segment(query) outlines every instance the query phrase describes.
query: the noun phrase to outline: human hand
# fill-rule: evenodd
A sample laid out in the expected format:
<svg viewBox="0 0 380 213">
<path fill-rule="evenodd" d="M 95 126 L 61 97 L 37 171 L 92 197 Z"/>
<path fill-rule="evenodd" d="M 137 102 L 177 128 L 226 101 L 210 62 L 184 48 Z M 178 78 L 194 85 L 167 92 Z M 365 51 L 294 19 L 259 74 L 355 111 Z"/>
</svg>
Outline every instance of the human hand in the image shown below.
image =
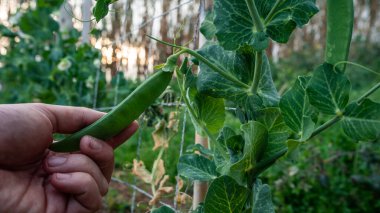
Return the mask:
<svg viewBox="0 0 380 213">
<path fill-rule="evenodd" d="M 101 197 L 106 194 L 113 169 L 114 162 L 113 149 L 129 138 L 138 128 L 137 122 L 132 124 L 118 135 L 106 142 L 87 136 L 83 137 L 80 144 L 80 153 L 55 153 L 47 149 L 53 140 L 53 133 L 72 133 L 92 123 L 104 115 L 103 113 L 84 108 L 59 106 L 40 104 L 17 104 L 15 105 L 0 105 L 0 212 L 94 212 L 101 207 Z"/>
</svg>

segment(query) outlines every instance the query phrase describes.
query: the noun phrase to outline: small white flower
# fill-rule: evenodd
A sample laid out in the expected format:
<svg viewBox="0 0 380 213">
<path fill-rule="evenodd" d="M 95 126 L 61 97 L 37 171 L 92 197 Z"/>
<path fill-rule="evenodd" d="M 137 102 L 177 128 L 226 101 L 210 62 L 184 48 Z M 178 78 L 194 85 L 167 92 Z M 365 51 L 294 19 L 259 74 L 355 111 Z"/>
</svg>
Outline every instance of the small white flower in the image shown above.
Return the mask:
<svg viewBox="0 0 380 213">
<path fill-rule="evenodd" d="M 73 83 L 77 83 L 77 78 L 73 78 L 72 81 Z"/>
<path fill-rule="evenodd" d="M 95 59 L 93 63 L 95 67 L 99 67 L 101 63 L 101 61 L 99 59 Z"/>
<path fill-rule="evenodd" d="M 87 88 L 91 88 L 92 89 L 94 84 L 94 80 L 91 75 L 86 81 L 86 86 Z"/>
<path fill-rule="evenodd" d="M 57 67 L 59 69 L 57 70 L 64 71 L 65 71 L 69 69 L 72 65 L 71 61 L 69 59 L 65 58 L 63 58 L 60 62 Z"/>
<path fill-rule="evenodd" d="M 289 168 L 289 176 L 293 176 L 298 173 L 299 170 L 297 166 L 293 166 Z"/>
<path fill-rule="evenodd" d="M 42 57 L 40 55 L 36 55 L 35 58 L 36 63 L 37 62 L 41 62 L 42 61 Z"/>
<path fill-rule="evenodd" d="M 9 18 L 9 23 L 13 25 L 17 25 L 23 14 L 21 12 L 17 12 L 17 13 Z"/>
</svg>

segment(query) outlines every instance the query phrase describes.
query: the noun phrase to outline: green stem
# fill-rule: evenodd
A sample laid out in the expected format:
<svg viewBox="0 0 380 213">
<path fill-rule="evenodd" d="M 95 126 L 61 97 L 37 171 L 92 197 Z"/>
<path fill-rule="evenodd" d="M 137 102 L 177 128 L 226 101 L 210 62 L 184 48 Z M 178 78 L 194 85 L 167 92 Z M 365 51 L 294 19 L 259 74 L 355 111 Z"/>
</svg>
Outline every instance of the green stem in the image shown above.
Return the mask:
<svg viewBox="0 0 380 213">
<path fill-rule="evenodd" d="M 254 0 L 245 0 L 249 10 L 250 14 L 255 26 L 257 31 L 259 32 L 263 32 L 264 30 L 264 26 L 262 22 L 258 11 L 255 3 Z"/>
<path fill-rule="evenodd" d="M 253 82 L 251 88 L 251 90 L 253 94 L 257 94 L 258 86 L 259 88 L 259 84 L 261 77 L 262 69 L 263 59 L 262 61 L 263 53 L 262 51 L 258 51 L 260 52 L 256 52 L 255 60 L 255 64 L 254 77 Z"/>
<path fill-rule="evenodd" d="M 335 124 L 341 120 L 342 116 L 335 116 L 334 118 L 329 121 L 325 123 L 319 127 L 314 131 L 309 139 L 310 139 L 321 133 Z"/>
<path fill-rule="evenodd" d="M 192 49 L 184 48 L 183 46 L 183 51 L 186 52 L 191 55 L 198 59 L 200 61 L 204 63 L 209 67 L 216 72 L 221 75 L 228 80 L 244 88 L 247 88 L 248 90 L 249 86 L 248 85 L 242 82 L 232 75 L 218 66 L 214 64 L 204 57 L 195 51 L 191 50 Z"/>
<path fill-rule="evenodd" d="M 272 8 L 271 10 L 267 16 L 264 22 L 264 24 L 266 24 L 274 17 L 272 17 L 275 13 L 277 8 L 282 2 L 282 0 L 277 0 L 275 4 Z"/>
<path fill-rule="evenodd" d="M 375 92 L 380 88 L 380 83 L 378 83 L 362 96 L 357 100 L 357 103 L 360 104 L 367 98 Z"/>
<path fill-rule="evenodd" d="M 319 134 L 325 130 L 329 128 L 338 122 L 343 118 L 343 115 L 338 115 L 334 117 L 334 118 L 327 122 L 322 125 L 315 130 L 312 134 L 310 138 L 310 139 Z M 361 104 L 365 99 L 371 95 L 380 88 L 380 83 L 378 83 L 356 101 L 359 104 Z"/>
</svg>

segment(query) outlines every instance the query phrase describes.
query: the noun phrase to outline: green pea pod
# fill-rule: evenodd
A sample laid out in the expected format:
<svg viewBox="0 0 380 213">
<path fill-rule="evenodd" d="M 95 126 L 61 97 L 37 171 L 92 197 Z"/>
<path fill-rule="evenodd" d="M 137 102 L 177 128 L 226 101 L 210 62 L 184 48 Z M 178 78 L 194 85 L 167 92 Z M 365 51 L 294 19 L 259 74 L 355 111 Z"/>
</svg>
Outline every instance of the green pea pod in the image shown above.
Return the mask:
<svg viewBox="0 0 380 213">
<path fill-rule="evenodd" d="M 160 70 L 145 81 L 117 106 L 107 114 L 92 124 L 60 141 L 53 143 L 50 147 L 51 150 L 57 152 L 69 152 L 78 151 L 81 138 L 86 135 L 89 135 L 99 139 L 106 140 L 116 135 L 131 124 L 135 120 L 162 94 L 170 82 L 173 74 L 173 72 L 165 72 Z"/>
<path fill-rule="evenodd" d="M 334 65 L 341 61 L 346 61 L 348 57 L 352 36 L 353 27 L 354 19 L 354 7 L 353 0 L 327 0 L 327 37 L 325 57 L 325 61 L 329 63 Z M 344 71 L 346 65 L 342 65 L 337 67 Z"/>
</svg>

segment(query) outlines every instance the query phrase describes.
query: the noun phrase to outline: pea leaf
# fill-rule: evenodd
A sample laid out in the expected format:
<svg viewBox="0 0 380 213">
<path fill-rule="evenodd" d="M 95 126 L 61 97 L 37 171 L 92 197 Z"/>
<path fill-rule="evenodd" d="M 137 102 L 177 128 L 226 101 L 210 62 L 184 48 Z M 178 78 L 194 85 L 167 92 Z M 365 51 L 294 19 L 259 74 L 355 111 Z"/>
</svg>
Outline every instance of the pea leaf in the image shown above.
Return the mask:
<svg viewBox="0 0 380 213">
<path fill-rule="evenodd" d="M 254 185 L 253 190 L 253 207 L 252 212 L 257 213 L 274 213 L 274 207 L 270 190 L 270 187 L 266 184 L 262 184 L 261 180 L 257 179 L 257 180 Z"/>
<path fill-rule="evenodd" d="M 269 134 L 268 135 L 268 140 L 272 143 L 278 143 L 284 145 L 289 136 L 289 129 L 287 125 L 285 123 L 283 117 L 279 108 L 268 108 L 258 111 L 257 120 L 258 121 L 264 125 L 267 129 Z"/>
<path fill-rule="evenodd" d="M 217 171 L 223 175 L 228 173 L 231 162 L 233 157 L 229 151 L 227 147 L 227 142 L 228 140 L 236 135 L 235 131 L 231 128 L 227 126 L 225 126 L 220 132 L 220 133 L 217 139 L 217 142 L 220 148 L 215 150 L 214 160 L 217 167 Z"/>
<path fill-rule="evenodd" d="M 184 95 L 187 100 L 187 103 L 189 103 L 193 113 L 190 113 L 191 119 L 195 127 L 197 132 L 202 135 L 205 135 L 204 129 L 206 128 L 210 134 L 217 134 L 224 124 L 225 118 L 225 104 L 223 99 L 211 97 L 205 94 L 198 93 L 196 86 L 197 77 L 193 75 L 192 70 L 183 63 L 179 71 L 186 73 L 182 75 L 184 79 L 181 86 L 183 86 L 182 90 L 187 91 Z"/>
<path fill-rule="evenodd" d="M 265 1 L 259 0 L 255 0 L 256 5 L 260 15 L 263 20 L 266 19 L 265 24 L 265 34 L 261 34 L 257 32 L 245 1 L 241 0 L 215 0 L 214 5 L 215 16 L 214 23 L 216 27 L 216 36 L 221 45 L 228 50 L 236 50 L 240 48 L 246 49 L 248 47 L 256 51 L 265 49 L 268 45 L 268 36 L 277 42 L 284 43 L 288 41 L 291 34 L 297 27 L 301 27 L 309 22 L 310 18 L 318 12 L 318 8 L 315 4 L 315 0 L 284 0 L 274 8 L 276 0 L 269 0 Z M 267 17 L 272 9 L 271 17 Z"/>
<path fill-rule="evenodd" d="M 248 103 L 252 106 L 252 100 L 255 102 L 253 106 L 258 105 L 257 101 L 258 99 L 250 92 L 249 88 L 244 87 L 233 82 L 225 78 L 211 69 L 205 63 L 200 63 L 201 72 L 198 76 L 197 85 L 199 92 L 218 98 L 224 98 L 238 103 L 244 105 Z M 227 51 L 215 43 L 209 42 L 198 52 L 219 67 L 221 67 L 242 82 L 248 85 L 252 83 L 253 79 L 255 60 L 251 55 L 242 54 L 231 51 Z M 267 57 L 263 56 L 264 61 L 262 71 L 263 74 L 259 85 L 258 94 L 262 100 L 265 106 L 274 106 L 278 104 L 279 97 L 271 76 L 270 66 Z"/>
<path fill-rule="evenodd" d="M 159 208 L 154 209 L 150 212 L 155 213 L 174 213 L 176 212 L 172 209 L 166 206 L 162 206 Z"/>
<path fill-rule="evenodd" d="M 257 176 L 265 170 L 274 163 L 275 163 L 277 159 L 284 155 L 287 151 L 286 141 L 289 136 L 289 130 L 284 121 L 280 111 L 278 108 L 267 108 L 262 110 L 258 111 L 257 121 L 261 122 L 265 126 L 268 131 L 268 144 L 262 157 L 260 161 L 256 165 L 253 169 L 252 173 Z"/>
<path fill-rule="evenodd" d="M 178 174 L 186 178 L 192 179 L 193 180 L 208 181 L 217 178 L 218 175 L 216 171 L 216 167 L 214 162 L 200 155 L 194 154 L 190 154 L 192 155 L 185 155 L 181 156 L 177 165 Z"/>
<path fill-rule="evenodd" d="M 317 118 L 317 113 L 313 106 L 309 102 L 309 98 L 306 92 L 307 85 L 311 78 L 304 76 L 299 76 L 292 88 L 284 94 L 282 98 L 279 105 L 285 121 L 286 125 L 297 134 L 300 141 L 306 141 L 311 135 L 314 129 Z"/>
<path fill-rule="evenodd" d="M 258 9 L 267 20 L 265 24 L 266 28 L 266 34 L 274 40 L 280 43 L 287 43 L 291 34 L 297 27 L 300 28 L 309 22 L 309 21 L 319 10 L 315 3 L 315 0 L 286 0 L 282 1 L 272 14 L 270 18 L 266 16 L 269 15 L 269 8 L 272 9 L 275 4 L 276 0 L 263 1 L 257 0 L 256 1 L 258 5 Z"/>
<path fill-rule="evenodd" d="M 231 166 L 231 172 L 232 174 L 239 171 L 248 171 L 252 170 L 251 173 L 257 176 L 258 175 L 270 166 L 279 158 L 285 154 L 287 150 L 286 141 L 289 135 L 288 132 L 288 128 L 285 124 L 280 112 L 279 108 L 268 108 L 258 111 L 257 121 L 251 121 L 241 127 L 244 134 L 245 143 L 244 150 L 244 157 L 239 161 Z"/>
<path fill-rule="evenodd" d="M 216 29 L 216 28 L 213 22 L 214 17 L 214 13 L 213 11 L 209 11 L 206 16 L 205 19 L 202 23 L 200 28 L 200 32 L 204 35 L 207 40 L 211 40 L 215 37 Z"/>
<path fill-rule="evenodd" d="M 345 111 L 343 120 L 342 125 L 344 131 L 346 135 L 356 140 L 361 141 L 372 141 L 380 138 L 380 104 L 372 101 L 366 98 L 361 104 L 353 103 L 348 106 Z"/>
<path fill-rule="evenodd" d="M 212 182 L 209 188 L 205 199 L 204 212 L 223 213 L 230 213 L 241 212 L 247 198 L 249 191 L 248 189 L 244 187 L 239 185 L 235 180 L 228 176 L 221 176 Z"/>
<path fill-rule="evenodd" d="M 197 113 L 197 123 L 201 123 L 202 127 L 203 127 L 207 128 L 210 133 L 213 134 L 217 134 L 222 127 L 223 127 L 225 119 L 225 106 L 224 101 L 223 99 L 215 98 L 208 96 L 203 95 L 201 94 L 197 94 L 194 100 L 194 107 Z"/>
<path fill-rule="evenodd" d="M 256 166 L 257 162 L 260 161 L 268 145 L 268 132 L 265 126 L 258 122 L 254 121 L 250 121 L 250 122 L 241 126 L 244 135 L 244 139 L 245 143 L 243 152 L 244 154 L 243 158 L 239 161 L 231 166 L 231 171 L 248 171 L 252 169 Z"/>
<path fill-rule="evenodd" d="M 216 27 L 216 36 L 221 46 L 222 46 L 227 50 L 236 50 L 240 48 L 249 49 L 258 51 L 267 48 L 269 44 L 269 40 L 266 34 L 262 34 L 255 31 L 253 22 L 251 18 L 245 1 L 239 0 L 215 0 L 214 5 L 215 16 L 214 23 Z"/>
<path fill-rule="evenodd" d="M 333 67 L 334 66 L 326 63 L 317 68 L 314 72 L 313 76 L 309 82 L 307 89 L 308 96 L 311 104 L 320 111 L 328 115 L 341 115 L 348 102 L 351 84 L 345 74 L 339 71 L 334 71 Z"/>
</svg>

